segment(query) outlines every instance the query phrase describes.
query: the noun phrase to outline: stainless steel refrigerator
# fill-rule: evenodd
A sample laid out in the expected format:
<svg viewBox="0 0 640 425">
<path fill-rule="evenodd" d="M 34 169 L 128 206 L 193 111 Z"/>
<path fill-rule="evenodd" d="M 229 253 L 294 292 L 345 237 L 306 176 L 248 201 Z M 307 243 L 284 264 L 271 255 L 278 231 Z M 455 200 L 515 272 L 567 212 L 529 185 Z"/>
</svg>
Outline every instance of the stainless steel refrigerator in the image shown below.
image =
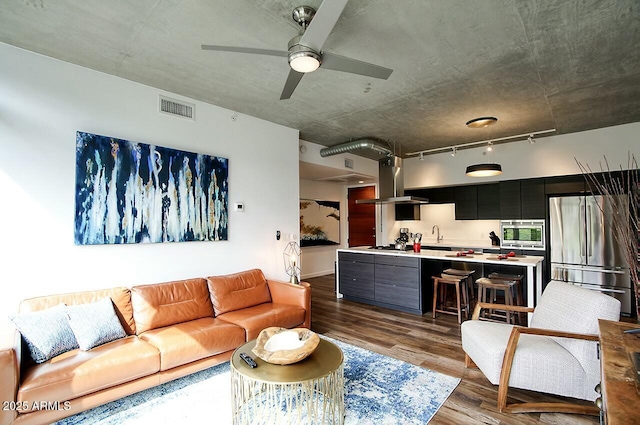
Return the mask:
<svg viewBox="0 0 640 425">
<path fill-rule="evenodd" d="M 567 197 L 553 197 L 549 199 L 550 225 L 550 244 L 551 278 L 572 283 L 609 294 L 621 301 L 621 312 L 626 315 L 631 315 L 633 290 L 631 283 L 629 270 L 624 259 L 623 251 L 615 238 L 611 222 L 607 217 L 614 213 L 611 203 L 606 196 L 569 196 Z"/>
</svg>

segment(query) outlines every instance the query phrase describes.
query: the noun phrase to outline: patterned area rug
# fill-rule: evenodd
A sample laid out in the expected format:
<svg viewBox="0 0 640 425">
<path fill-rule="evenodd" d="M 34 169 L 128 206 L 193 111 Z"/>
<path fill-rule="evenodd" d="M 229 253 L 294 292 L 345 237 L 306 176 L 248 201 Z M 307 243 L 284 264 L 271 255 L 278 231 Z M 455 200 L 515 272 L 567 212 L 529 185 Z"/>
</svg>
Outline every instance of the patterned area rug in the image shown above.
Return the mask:
<svg viewBox="0 0 640 425">
<path fill-rule="evenodd" d="M 433 416 L 459 383 L 459 379 L 445 375 L 335 340 L 327 338 L 338 345 L 343 351 L 345 359 L 345 424 L 390 424 L 426 424 Z M 59 421 L 58 425 L 95 424 L 106 425 L 171 424 L 192 423 L 231 424 L 230 373 L 229 362 L 211 368 L 132 395 Z"/>
</svg>

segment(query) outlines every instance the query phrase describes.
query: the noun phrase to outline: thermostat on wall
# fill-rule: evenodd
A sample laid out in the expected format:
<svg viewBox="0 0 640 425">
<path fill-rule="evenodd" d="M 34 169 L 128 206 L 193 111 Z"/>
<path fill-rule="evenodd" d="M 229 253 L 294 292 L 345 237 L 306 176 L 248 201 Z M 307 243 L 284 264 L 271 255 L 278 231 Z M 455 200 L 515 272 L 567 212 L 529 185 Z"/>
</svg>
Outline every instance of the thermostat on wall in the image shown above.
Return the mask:
<svg viewBox="0 0 640 425">
<path fill-rule="evenodd" d="M 243 212 L 244 210 L 244 204 L 242 203 L 235 203 L 234 206 L 234 211 Z"/>
</svg>

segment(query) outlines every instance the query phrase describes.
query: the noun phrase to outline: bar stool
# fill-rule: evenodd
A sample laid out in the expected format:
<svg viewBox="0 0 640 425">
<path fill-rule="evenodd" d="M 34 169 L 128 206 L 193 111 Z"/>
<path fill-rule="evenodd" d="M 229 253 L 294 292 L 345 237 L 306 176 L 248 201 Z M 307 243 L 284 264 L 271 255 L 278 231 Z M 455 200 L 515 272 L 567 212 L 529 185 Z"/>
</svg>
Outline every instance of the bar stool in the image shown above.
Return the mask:
<svg viewBox="0 0 640 425">
<path fill-rule="evenodd" d="M 516 275 L 494 272 L 490 274 L 487 277 L 493 280 L 510 281 L 516 281 L 515 289 L 515 293 L 516 299 L 515 301 L 516 305 L 522 306 L 524 305 L 523 284 L 524 275 Z M 517 313 L 517 317 L 521 325 L 523 323 L 522 318 L 523 313 Z"/>
<path fill-rule="evenodd" d="M 514 305 L 513 298 L 513 290 L 516 284 L 515 280 L 492 279 L 483 277 L 475 281 L 478 287 L 478 302 L 487 303 L 491 303 L 495 300 L 497 291 L 504 291 L 505 305 Z M 489 309 L 487 319 L 503 318 L 510 324 L 514 315 L 514 312 L 506 310 L 504 316 L 495 313 L 494 309 Z M 487 290 L 490 291 L 489 299 L 487 299 Z"/>
<path fill-rule="evenodd" d="M 432 316 L 435 320 L 437 312 L 448 314 L 457 315 L 459 324 L 463 321 L 461 316 L 463 309 L 465 313 L 465 318 L 469 318 L 469 311 L 468 296 L 465 292 L 467 276 L 459 276 L 449 275 L 442 273 L 440 277 L 432 276 L 434 284 L 433 293 L 433 307 Z M 446 306 L 447 287 L 451 285 L 455 287 L 456 295 L 456 301 L 455 310 Z M 440 294 L 440 308 L 438 308 L 438 297 Z"/>
<path fill-rule="evenodd" d="M 475 273 L 475 270 L 463 270 L 452 268 L 450 268 L 443 271 L 444 274 L 456 276 L 465 277 L 466 278 L 465 285 L 466 286 L 464 290 L 468 298 L 469 310 L 475 302 L 473 278 L 473 274 Z"/>
</svg>

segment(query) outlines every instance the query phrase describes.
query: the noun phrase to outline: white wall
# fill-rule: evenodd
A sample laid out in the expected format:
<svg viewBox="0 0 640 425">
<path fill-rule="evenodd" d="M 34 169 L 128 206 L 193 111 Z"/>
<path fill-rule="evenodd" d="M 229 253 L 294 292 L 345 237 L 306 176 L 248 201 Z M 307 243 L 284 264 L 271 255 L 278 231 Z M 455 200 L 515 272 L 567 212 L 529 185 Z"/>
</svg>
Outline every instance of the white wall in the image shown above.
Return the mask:
<svg viewBox="0 0 640 425">
<path fill-rule="evenodd" d="M 122 285 L 127 286 L 200 276 L 230 273 L 256 267 L 262 269 L 269 278 L 288 279 L 282 264 L 282 254 L 288 235 L 299 238 L 298 202 L 298 131 L 194 100 L 184 99 L 196 105 L 196 122 L 157 113 L 158 96 L 162 94 L 179 99 L 177 95 L 0 44 L 0 260 L 0 281 L 3 291 L 0 301 L 0 333 L 12 329 L 6 318 L 25 297 Z M 229 241 L 150 244 L 74 246 L 75 138 L 76 130 L 229 158 Z M 245 202 L 245 212 L 233 212 L 233 202 Z M 276 242 L 275 231 L 279 230 L 286 236 Z"/>
<path fill-rule="evenodd" d="M 336 249 L 347 247 L 347 239 L 348 235 L 347 230 L 347 213 L 346 190 L 342 184 L 313 181 L 309 180 L 300 180 L 300 199 L 307 199 L 337 201 L 340 202 L 340 246 L 315 246 L 302 248 L 301 265 L 301 278 L 304 279 L 330 274 L 334 272 L 334 264 L 336 256 Z"/>
<path fill-rule="evenodd" d="M 495 181 L 541 177 L 580 174 L 576 159 L 585 165 L 589 165 L 593 171 L 601 171 L 600 165 L 605 156 L 612 169 L 627 169 L 629 152 L 633 152 L 640 161 L 640 150 L 638 146 L 640 130 L 640 122 L 570 134 L 538 138 L 534 144 L 523 141 L 496 145 L 491 153 L 487 153 L 484 148 L 476 148 L 459 151 L 454 158 L 448 153 L 425 155 L 423 160 L 413 157 L 404 160 L 405 174 L 405 188 L 434 187 L 467 184 L 474 184 Z M 500 163 L 504 172 L 497 177 L 483 178 L 466 177 L 465 172 L 467 165 L 491 162 Z"/>
<path fill-rule="evenodd" d="M 340 201 L 340 246 L 319 246 L 302 248 L 301 269 L 301 278 L 305 279 L 334 273 L 334 264 L 336 257 L 336 249 L 348 247 L 348 227 L 347 214 L 348 210 L 347 195 L 348 185 L 331 182 L 300 179 L 300 199 L 307 199 Z M 345 174 L 356 173 L 378 177 L 378 162 L 370 159 L 348 153 L 330 156 L 324 158 L 320 156 L 320 151 L 324 146 L 300 139 L 300 145 L 306 148 L 304 152 L 299 154 L 300 161 L 331 168 L 335 170 L 344 170 Z M 354 166 L 353 171 L 344 167 L 345 159 L 352 159 Z"/>
</svg>

